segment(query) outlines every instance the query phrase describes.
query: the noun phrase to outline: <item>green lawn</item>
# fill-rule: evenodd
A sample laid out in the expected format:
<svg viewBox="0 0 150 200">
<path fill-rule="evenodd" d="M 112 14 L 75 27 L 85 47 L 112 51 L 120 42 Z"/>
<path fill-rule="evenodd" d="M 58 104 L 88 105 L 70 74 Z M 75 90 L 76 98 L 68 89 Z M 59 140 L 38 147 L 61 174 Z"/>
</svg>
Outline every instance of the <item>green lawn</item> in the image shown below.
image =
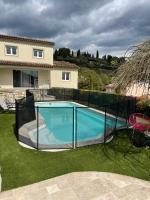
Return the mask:
<svg viewBox="0 0 150 200">
<path fill-rule="evenodd" d="M 67 151 L 54 153 L 31 150 L 21 147 L 18 143 L 14 134 L 15 116 L 14 114 L 0 114 L 0 158 L 1 172 L 3 180 L 3 190 L 6 190 L 29 184 L 71 172 L 80 171 L 102 171 L 118 173 L 136 177 L 147 180 L 150 180 L 150 149 L 144 148 L 136 148 L 132 146 L 130 142 L 126 133 L 130 133 L 127 131 L 120 131 L 112 142 L 106 145 L 95 145 L 88 147 L 81 148 L 74 150 Z"/>
</svg>

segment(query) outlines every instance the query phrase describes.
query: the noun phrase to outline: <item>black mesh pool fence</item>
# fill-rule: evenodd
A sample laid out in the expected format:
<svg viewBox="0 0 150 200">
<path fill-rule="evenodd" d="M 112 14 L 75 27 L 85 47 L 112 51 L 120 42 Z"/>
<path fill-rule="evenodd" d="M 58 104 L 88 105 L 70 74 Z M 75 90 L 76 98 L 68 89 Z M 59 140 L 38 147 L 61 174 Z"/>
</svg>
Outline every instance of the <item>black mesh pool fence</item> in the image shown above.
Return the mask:
<svg viewBox="0 0 150 200">
<path fill-rule="evenodd" d="M 132 98 L 130 97 L 124 96 L 122 95 L 110 94 L 103 92 L 91 91 L 75 89 L 57 88 L 53 88 L 49 89 L 35 89 L 27 90 L 27 94 L 30 93 L 34 94 L 35 98 L 35 101 L 46 101 L 48 96 L 54 98 L 54 100 L 59 100 L 63 101 L 67 100 L 72 101 L 70 100 L 92 107 L 101 107 L 107 105 L 115 104 L 115 103 L 130 99 Z M 132 100 L 134 99 L 133 97 Z"/>
<path fill-rule="evenodd" d="M 106 142 L 115 132 L 116 129 L 127 127 L 128 125 L 127 121 L 130 114 L 135 112 L 136 99 L 135 98 L 112 94 L 108 94 L 99 92 L 86 91 L 75 89 L 71 89 L 53 88 L 46 90 L 47 89 L 41 90 L 27 90 L 26 94 L 26 98 L 16 101 L 16 127 L 18 134 L 18 140 L 32 147 L 39 149 L 49 149 L 74 148 L 82 146 Z M 35 101 L 38 102 L 42 101 L 46 103 L 56 101 L 72 101 L 78 104 L 74 107 L 62 107 L 44 106 L 46 107 L 39 106 L 35 106 Z M 97 115 L 97 119 L 88 117 L 89 112 L 93 112 L 100 113 Z M 97 128 L 97 136 L 94 132 L 96 126 Z"/>
<path fill-rule="evenodd" d="M 31 141 L 28 138 L 26 132 L 28 131 L 23 128 L 24 124 L 28 124 L 32 122 L 35 122 L 36 118 L 34 103 L 34 97 L 31 93 L 31 95 L 27 97 L 20 100 L 16 100 L 16 128 L 17 136 L 18 140 L 27 144 L 31 146 L 33 146 Z"/>
<path fill-rule="evenodd" d="M 37 115 L 37 131 L 33 132 L 31 132 L 32 138 L 33 141 L 34 139 L 34 143 L 37 143 L 37 149 L 67 149 L 74 148 L 74 122 L 74 107 L 38 107 L 37 105 L 36 109 Z"/>
</svg>

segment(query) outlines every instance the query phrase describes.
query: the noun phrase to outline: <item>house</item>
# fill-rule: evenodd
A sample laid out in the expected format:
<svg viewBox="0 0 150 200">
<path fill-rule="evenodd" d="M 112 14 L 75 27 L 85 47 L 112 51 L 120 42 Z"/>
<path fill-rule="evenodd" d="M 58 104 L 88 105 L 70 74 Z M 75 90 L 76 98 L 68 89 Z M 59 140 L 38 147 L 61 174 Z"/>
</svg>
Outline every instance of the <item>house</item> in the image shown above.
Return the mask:
<svg viewBox="0 0 150 200">
<path fill-rule="evenodd" d="M 110 85 L 106 85 L 106 86 L 105 89 L 106 87 L 106 92 L 109 93 L 116 93 L 116 88 L 114 84 L 108 84 Z"/>
<path fill-rule="evenodd" d="M 48 89 L 54 87 L 74 88 L 78 88 L 78 67 L 77 65 L 62 61 L 58 62 L 53 61 L 53 52 L 54 44 L 53 42 L 41 40 L 22 37 L 10 36 L 4 35 L 0 35 L 0 90 L 4 90 L 9 89 L 13 90 L 17 89 L 17 90 L 33 88 Z"/>
<path fill-rule="evenodd" d="M 120 90 L 120 94 L 128 96 L 141 97 L 150 97 L 150 85 L 148 83 L 144 83 L 140 82 L 142 83 L 136 83 L 132 84 L 124 90 Z M 117 88 L 114 84 L 110 84 L 106 86 L 106 92 L 111 93 L 116 93 L 117 89 Z"/>
<path fill-rule="evenodd" d="M 142 82 L 140 83 L 135 83 L 130 86 L 131 87 L 126 88 L 126 95 L 129 96 L 133 96 L 140 97 L 144 96 L 146 97 L 150 97 L 150 87 L 149 83 L 146 83 Z"/>
</svg>

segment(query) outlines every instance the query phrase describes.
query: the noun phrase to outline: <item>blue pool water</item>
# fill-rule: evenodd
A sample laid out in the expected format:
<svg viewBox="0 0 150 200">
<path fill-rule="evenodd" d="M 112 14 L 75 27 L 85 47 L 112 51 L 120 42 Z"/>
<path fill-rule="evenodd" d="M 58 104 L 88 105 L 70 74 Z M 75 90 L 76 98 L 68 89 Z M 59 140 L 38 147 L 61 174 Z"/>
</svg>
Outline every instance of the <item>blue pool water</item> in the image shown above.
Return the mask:
<svg viewBox="0 0 150 200">
<path fill-rule="evenodd" d="M 35 106 L 38 106 L 40 115 L 44 120 L 45 124 L 44 128 L 40 128 L 39 131 L 39 142 L 43 144 L 72 144 L 76 137 L 76 140 L 78 143 L 87 141 L 100 139 L 103 136 L 104 132 L 105 117 L 103 112 L 97 112 L 86 107 L 75 103 L 69 102 L 37 102 Z M 112 116 L 107 116 L 107 127 L 111 129 L 114 125 L 116 121 L 114 117 Z M 119 121 L 118 119 L 117 123 L 117 127 L 121 127 L 125 126 L 125 122 L 123 121 Z"/>
</svg>

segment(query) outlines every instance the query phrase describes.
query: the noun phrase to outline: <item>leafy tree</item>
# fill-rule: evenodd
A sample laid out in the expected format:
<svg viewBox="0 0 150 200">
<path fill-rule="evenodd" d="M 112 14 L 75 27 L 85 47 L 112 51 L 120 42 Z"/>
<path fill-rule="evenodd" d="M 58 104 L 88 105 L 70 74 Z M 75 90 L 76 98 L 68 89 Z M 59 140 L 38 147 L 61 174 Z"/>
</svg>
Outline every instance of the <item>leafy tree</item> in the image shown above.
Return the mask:
<svg viewBox="0 0 150 200">
<path fill-rule="evenodd" d="M 120 66 L 123 61 L 123 58 L 113 57 L 110 55 L 107 56 L 105 55 L 101 58 L 96 58 L 96 56 L 98 57 L 99 55 L 98 49 L 95 56 L 87 52 L 80 52 L 80 48 L 77 52 L 77 58 L 76 56 L 72 56 L 74 52 L 67 48 L 60 48 L 60 49 L 55 51 L 54 55 L 54 59 L 60 61 L 66 61 L 77 64 L 80 67 L 86 67 L 92 69 L 102 69 L 107 70 L 106 73 L 110 73 L 108 71 L 109 69 L 111 73 L 112 70 L 114 70 Z"/>
<path fill-rule="evenodd" d="M 82 55 L 83 57 L 87 57 L 87 53 L 85 52 L 83 52 Z"/>
<path fill-rule="evenodd" d="M 112 56 L 111 55 L 107 55 L 107 60 L 108 64 L 111 64 L 112 58 Z"/>
<path fill-rule="evenodd" d="M 99 76 L 98 72 L 97 74 L 95 70 L 87 69 L 89 68 L 83 68 L 85 69 L 80 69 L 79 72 L 79 88 L 83 89 L 98 90 L 104 90 L 105 87 L 104 86 L 103 80 L 101 80 L 107 78 L 105 77 L 104 76 L 106 75 L 103 75 L 103 77 L 102 79 L 100 74 Z"/>
<path fill-rule="evenodd" d="M 118 62 L 119 64 L 123 64 L 125 61 L 125 57 L 120 57 L 119 59 L 118 57 Z"/>
<path fill-rule="evenodd" d="M 118 68 L 119 64 L 119 58 L 115 56 L 113 57 L 112 57 L 111 61 L 111 65 L 114 69 L 117 68 Z"/>
<path fill-rule="evenodd" d="M 109 77 L 107 74 L 101 73 L 100 76 L 102 81 L 104 85 L 108 85 L 111 81 L 110 75 Z"/>
<path fill-rule="evenodd" d="M 63 56 L 61 57 L 66 58 L 68 56 L 70 56 L 70 49 L 68 48 L 60 48 L 58 52 L 59 56 Z"/>
<path fill-rule="evenodd" d="M 118 64 L 117 60 L 112 60 L 111 62 L 111 66 L 115 68 L 117 68 Z"/>
<path fill-rule="evenodd" d="M 107 58 L 105 54 L 102 58 L 102 60 L 107 61 Z"/>
<path fill-rule="evenodd" d="M 87 53 L 87 57 L 90 58 L 92 57 L 90 53 L 88 51 Z"/>
</svg>

